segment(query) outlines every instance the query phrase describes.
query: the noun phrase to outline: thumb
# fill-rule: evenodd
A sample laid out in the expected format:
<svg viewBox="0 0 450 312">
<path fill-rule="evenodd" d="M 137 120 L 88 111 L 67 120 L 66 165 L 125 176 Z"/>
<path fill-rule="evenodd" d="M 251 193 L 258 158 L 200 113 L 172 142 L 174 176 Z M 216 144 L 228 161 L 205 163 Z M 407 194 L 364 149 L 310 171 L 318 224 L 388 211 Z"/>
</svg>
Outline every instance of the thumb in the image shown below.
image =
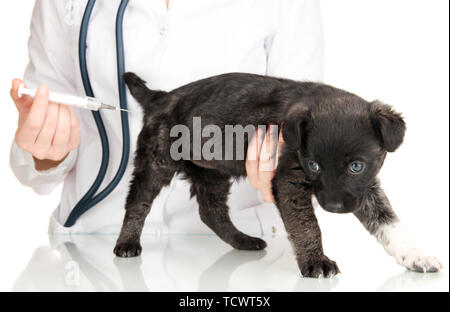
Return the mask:
<svg viewBox="0 0 450 312">
<path fill-rule="evenodd" d="M 24 111 L 29 110 L 32 104 L 32 98 L 26 95 L 24 95 L 21 97 L 18 96 L 18 92 L 20 85 L 24 82 L 20 79 L 14 79 L 12 82 L 12 86 L 10 91 L 10 95 L 15 104 L 19 114 L 23 114 Z"/>
</svg>

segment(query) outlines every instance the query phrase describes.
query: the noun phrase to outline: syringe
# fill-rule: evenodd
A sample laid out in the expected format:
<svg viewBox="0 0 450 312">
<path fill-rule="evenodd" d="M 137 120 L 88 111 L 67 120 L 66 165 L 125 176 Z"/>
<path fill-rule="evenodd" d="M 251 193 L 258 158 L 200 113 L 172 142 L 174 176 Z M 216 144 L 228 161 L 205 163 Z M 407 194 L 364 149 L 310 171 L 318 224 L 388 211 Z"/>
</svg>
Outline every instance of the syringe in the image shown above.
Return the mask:
<svg viewBox="0 0 450 312">
<path fill-rule="evenodd" d="M 54 92 L 49 92 L 49 101 L 61 104 L 68 105 L 80 108 L 85 109 L 96 111 L 100 109 L 116 110 L 120 110 L 130 112 L 129 110 L 122 109 L 122 108 L 105 104 L 95 98 L 86 96 L 85 97 L 81 97 L 70 95 Z M 25 88 L 24 84 L 21 84 L 18 91 L 18 96 L 26 95 L 34 97 L 36 93 L 36 89 L 29 89 Z"/>
</svg>

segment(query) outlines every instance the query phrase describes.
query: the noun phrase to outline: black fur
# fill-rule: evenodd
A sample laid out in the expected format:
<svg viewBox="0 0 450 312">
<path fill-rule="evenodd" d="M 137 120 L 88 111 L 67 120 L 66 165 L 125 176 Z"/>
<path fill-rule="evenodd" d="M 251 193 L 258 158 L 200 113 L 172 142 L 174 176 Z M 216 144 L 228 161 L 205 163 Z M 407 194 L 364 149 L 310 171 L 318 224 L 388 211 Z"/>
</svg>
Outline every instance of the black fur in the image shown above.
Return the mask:
<svg viewBox="0 0 450 312">
<path fill-rule="evenodd" d="M 298 263 L 303 276 L 317 277 L 321 275 L 332 276 L 339 272 L 337 265 L 325 256 L 322 248 L 321 234 L 311 203 L 311 195 L 315 195 L 324 209 L 337 213 L 353 212 L 372 233 L 379 225 L 393 222 L 397 219 L 376 179 L 387 152 L 394 151 L 402 142 L 406 126 L 401 117 L 388 106 L 379 102 L 370 103 L 351 93 L 321 83 L 301 82 L 249 74 L 237 73 L 221 75 L 201 80 L 168 92 L 150 90 L 140 78 L 131 72 L 123 77 L 132 94 L 142 106 L 145 112 L 144 126 L 139 136 L 135 160 L 135 168 L 126 205 L 126 213 L 122 230 L 114 251 L 116 255 L 123 257 L 137 256 L 141 253 L 140 234 L 153 200 L 164 186 L 168 185 L 175 173 L 182 173 L 191 183 L 191 195 L 196 197 L 199 205 L 201 219 L 221 238 L 236 249 L 257 250 L 265 248 L 266 244 L 263 240 L 243 234 L 231 223 L 226 202 L 230 187 L 230 178 L 246 177 L 245 160 L 173 160 L 170 156 L 170 146 L 177 139 L 170 137 L 171 127 L 181 124 L 188 126 L 192 133 L 193 117 L 200 117 L 203 125 L 216 124 L 223 130 L 226 125 L 261 125 L 276 124 L 281 126 L 285 143 L 273 181 L 273 192 L 277 206 L 296 253 Z M 364 162 L 364 170 L 359 174 L 350 173 L 349 168 L 354 161 Z M 311 161 L 317 162 L 320 167 L 320 172 L 313 172 L 310 167 Z M 245 137 L 245 149 L 250 138 Z"/>
</svg>

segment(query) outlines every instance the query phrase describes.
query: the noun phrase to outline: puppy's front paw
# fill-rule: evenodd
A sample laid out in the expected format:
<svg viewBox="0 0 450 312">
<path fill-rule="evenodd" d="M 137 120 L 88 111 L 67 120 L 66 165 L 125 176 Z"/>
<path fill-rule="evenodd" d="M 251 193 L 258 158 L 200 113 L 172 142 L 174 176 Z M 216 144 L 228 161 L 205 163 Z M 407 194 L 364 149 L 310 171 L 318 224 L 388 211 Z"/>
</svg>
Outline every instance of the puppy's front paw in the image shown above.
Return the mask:
<svg viewBox="0 0 450 312">
<path fill-rule="evenodd" d="M 398 263 L 408 269 L 414 271 L 423 273 L 430 272 L 439 272 L 443 267 L 439 260 L 434 257 L 429 256 L 425 256 L 420 252 L 416 249 L 411 249 L 403 253 L 402 253 L 395 257 Z"/>
<path fill-rule="evenodd" d="M 317 278 L 321 277 L 330 278 L 340 273 L 340 271 L 336 263 L 324 255 L 317 259 L 311 259 L 307 261 L 303 261 L 299 260 L 299 267 L 303 277 L 310 277 Z"/>
<path fill-rule="evenodd" d="M 140 241 L 127 241 L 125 242 L 117 242 L 117 243 L 114 249 L 114 254 L 115 254 L 119 257 L 135 257 L 140 255 L 142 251 L 142 248 L 139 242 Z"/>
</svg>

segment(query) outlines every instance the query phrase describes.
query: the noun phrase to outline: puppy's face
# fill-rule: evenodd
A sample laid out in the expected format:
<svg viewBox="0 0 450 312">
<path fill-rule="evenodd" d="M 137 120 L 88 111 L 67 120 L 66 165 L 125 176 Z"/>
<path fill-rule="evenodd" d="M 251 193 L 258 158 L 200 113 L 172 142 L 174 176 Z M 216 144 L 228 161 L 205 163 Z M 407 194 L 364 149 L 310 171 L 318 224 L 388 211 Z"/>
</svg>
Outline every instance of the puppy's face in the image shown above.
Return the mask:
<svg viewBox="0 0 450 312">
<path fill-rule="evenodd" d="M 325 121 L 318 118 L 310 130 L 305 142 L 302 146 L 300 154 L 300 162 L 307 176 L 311 182 L 312 189 L 321 206 L 329 212 L 342 213 L 353 212 L 359 208 L 370 185 L 372 185 L 383 162 L 385 154 L 379 143 L 364 124 L 364 120 L 346 121 L 355 123 L 349 126 L 346 122 L 328 121 L 333 123 L 327 125 Z"/>
<path fill-rule="evenodd" d="M 290 118 L 283 128 L 283 134 L 287 144 L 293 144 L 298 147 L 299 161 L 306 175 L 311 182 L 312 190 L 322 207 L 329 212 L 340 213 L 354 212 L 360 208 L 369 188 L 373 184 L 382 165 L 387 152 L 392 152 L 402 143 L 405 130 L 404 120 L 388 106 L 379 102 L 368 103 L 358 97 L 350 96 L 339 99 L 325 99 L 318 103 L 312 104 L 300 103 L 290 111 Z"/>
</svg>

